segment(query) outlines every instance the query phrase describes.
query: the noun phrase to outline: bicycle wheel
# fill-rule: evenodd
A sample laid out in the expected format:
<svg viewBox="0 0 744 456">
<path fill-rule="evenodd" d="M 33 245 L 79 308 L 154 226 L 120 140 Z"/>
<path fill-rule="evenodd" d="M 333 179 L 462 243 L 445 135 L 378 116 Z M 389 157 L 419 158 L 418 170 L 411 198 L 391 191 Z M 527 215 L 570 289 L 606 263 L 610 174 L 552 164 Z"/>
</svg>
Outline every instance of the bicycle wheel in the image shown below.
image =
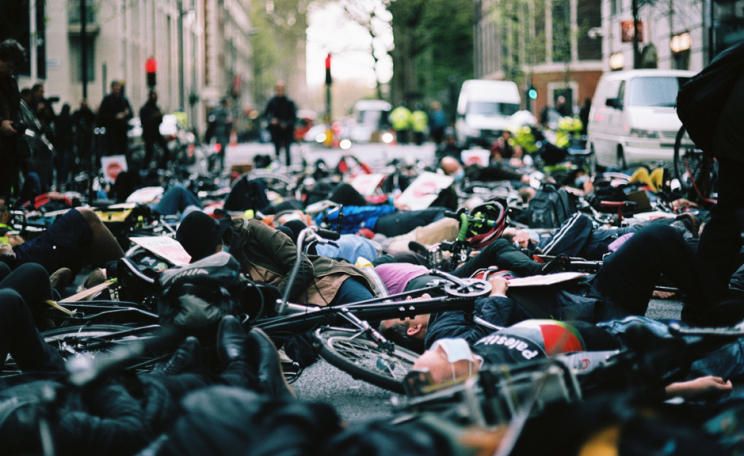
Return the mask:
<svg viewBox="0 0 744 456">
<path fill-rule="evenodd" d="M 349 374 L 354 378 L 362 380 L 379 387 L 400 394 L 405 393 L 402 380 L 411 368 L 419 355 L 406 349 L 395 346 L 392 353 L 388 353 L 375 342 L 365 338 L 359 331 L 339 328 L 322 328 L 315 332 L 321 346 L 320 356 L 332 365 Z"/>
<path fill-rule="evenodd" d="M 75 357 L 84 356 L 94 358 L 100 354 L 108 353 L 117 345 L 135 340 L 146 336 L 146 334 L 133 334 L 137 328 L 121 325 L 102 325 L 72 326 L 56 328 L 41 333 L 44 341 L 58 351 L 66 361 Z M 133 367 L 138 371 L 147 372 L 154 368 L 157 361 L 155 358 L 138 360 Z M 9 355 L 2 372 L 2 376 L 20 373 L 20 370 Z"/>
<path fill-rule="evenodd" d="M 715 203 L 715 199 L 710 199 L 716 191 L 717 183 L 717 176 L 716 163 L 692 142 L 683 125 L 676 135 L 674 150 L 674 177 L 678 179 L 682 188 L 689 198 L 697 199 L 699 203 Z"/>
</svg>

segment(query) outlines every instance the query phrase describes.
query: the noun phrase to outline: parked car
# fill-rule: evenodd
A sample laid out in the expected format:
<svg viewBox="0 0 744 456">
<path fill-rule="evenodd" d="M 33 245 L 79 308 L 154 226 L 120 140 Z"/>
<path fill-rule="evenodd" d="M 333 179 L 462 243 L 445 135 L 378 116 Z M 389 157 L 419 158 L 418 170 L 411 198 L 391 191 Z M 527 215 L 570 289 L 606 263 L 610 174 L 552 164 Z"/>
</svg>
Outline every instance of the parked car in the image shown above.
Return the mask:
<svg viewBox="0 0 744 456">
<path fill-rule="evenodd" d="M 696 73 L 690 71 L 648 69 L 606 73 L 600 80 L 592 102 L 588 126 L 588 147 L 593 151 L 599 166 L 627 168 L 629 164 L 656 164 L 661 161 L 669 163 L 673 161 L 675 136 L 682 125 L 675 111 L 676 99 L 680 87 Z"/>
<path fill-rule="evenodd" d="M 509 81 L 475 80 L 468 80 L 463 83 L 458 101 L 455 128 L 458 143 L 466 149 L 473 145 L 478 145 L 487 148 L 497 139 L 501 136 L 502 132 L 506 129 L 512 115 L 519 111 L 521 100 L 520 93 L 516 83 Z"/>
</svg>

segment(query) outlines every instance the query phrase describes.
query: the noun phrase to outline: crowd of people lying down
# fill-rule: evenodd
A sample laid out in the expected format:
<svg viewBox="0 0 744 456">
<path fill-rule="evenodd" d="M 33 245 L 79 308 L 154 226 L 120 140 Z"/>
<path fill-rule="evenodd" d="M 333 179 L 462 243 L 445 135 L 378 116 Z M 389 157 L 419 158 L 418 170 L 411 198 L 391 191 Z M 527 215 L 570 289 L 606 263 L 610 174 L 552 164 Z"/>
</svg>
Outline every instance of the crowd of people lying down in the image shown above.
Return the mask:
<svg viewBox="0 0 744 456">
<path fill-rule="evenodd" d="M 202 340 L 188 336 L 166 363 L 149 373 L 112 375 L 82 391 L 66 384 L 65 364 L 59 353 L 44 342 L 33 311 L 40 303 L 59 300 L 82 270 L 87 276 L 81 287 L 94 287 L 117 269 L 110 266 L 125 255 L 118 240 L 91 208 L 75 207 L 60 216 L 46 231 L 28 240 L 6 232 L 7 244 L 0 245 L 0 361 L 10 356 L 26 376 L 4 378 L 0 398 L 0 454 L 33 454 L 43 449 L 39 425 L 43 395 L 55 390 L 53 440 L 58 454 L 251 454 L 286 453 L 379 454 L 394 451 L 410 454 L 484 454 L 495 451 L 504 435 L 501 429 L 485 429 L 453 423 L 433 413 L 402 424 L 382 420 L 346 425 L 330 405 L 302 402 L 284 378 L 282 359 L 292 358 L 306 366 L 317 357 L 300 338 L 276 342 L 259 329 L 245 330 L 237 318 L 225 314 L 213 322 L 218 362 L 204 363 Z M 505 199 L 463 202 L 465 212 L 502 218 L 499 223 L 469 231 L 470 254 L 451 274 L 464 279 L 490 267 L 490 294 L 475 301 L 475 315 L 502 329 L 495 331 L 476 323 L 470 313 L 457 310 L 378 322 L 380 331 L 390 340 L 420 355 L 413 368 L 427 373 L 434 384 L 460 382 L 491 366 L 510 365 L 571 353 L 601 353 L 627 349 L 629 328 L 641 326 L 659 337 L 669 337 L 669 323 L 646 317 L 651 297 L 669 297 L 654 290 L 661 281 L 677 289 L 675 297 L 683 303 L 679 320 L 688 326 L 731 327 L 744 320 L 739 252 L 712 264 L 705 260 L 706 228 L 688 209 L 696 207 L 684 198 L 673 202 L 679 213 L 618 227 L 602 226 L 588 213 L 574 212 L 553 230 L 535 230 L 519 223 L 508 226 L 509 203 Z M 224 251 L 233 256 L 248 279 L 288 291 L 290 302 L 316 306 L 347 304 L 371 299 L 382 291 L 362 268 L 373 268 L 389 295 L 426 288 L 436 277 L 431 275 L 427 247 L 457 238 L 459 222 L 444 215 L 455 206 L 411 210 L 389 200 L 374 205 L 347 183 L 331 184 L 316 200 L 270 202 L 260 181 L 238 180 L 227 199 L 240 206 L 247 192 L 260 192 L 264 204 L 208 214 L 199 198 L 182 186 L 170 187 L 150 209 L 161 215 L 182 215 L 175 238 L 195 262 Z M 698 359 L 684 375 L 651 397 L 627 406 L 638 420 L 643 420 L 642 407 L 660 407 L 665 398 L 681 397 L 705 411 L 692 420 L 652 425 L 661 436 L 680 445 L 671 455 L 700 448 L 725 448 L 724 432 L 710 424 L 724 412 L 736 417 L 737 401 L 722 401 L 742 373 L 744 347 L 740 339 Z M 343 233 L 334 245 L 317 245 L 301 258 L 296 281 L 288 284 L 288 277 L 297 260 L 298 234 L 308 225 L 327 222 L 329 210 L 342 204 L 346 215 L 335 227 Z M 546 275 L 568 270 L 571 258 L 582 258 L 600 264 L 595 273 L 557 285 L 509 290 L 509 278 Z M 521 203 L 537 194 L 517 170 L 498 163 L 491 167 L 500 171 Z M 463 165 L 450 155 L 438 162 L 444 174 L 458 175 Z M 2 200 L 0 227 L 10 230 L 12 201 Z M 513 453 L 537 451 L 534 441 L 518 443 Z M 604 405 L 587 402 L 582 410 L 592 416 Z M 576 410 L 563 410 L 564 415 L 540 417 L 555 424 Z M 320 202 L 325 211 L 311 212 L 306 208 Z M 648 182 L 640 183 L 641 190 L 654 194 Z M 524 303 L 538 303 L 542 315 Z M 605 401 L 631 400 L 619 394 Z M 440 193 L 440 201 L 448 202 L 447 188 Z M 526 217 L 519 210 L 510 212 L 515 219 Z M 253 209 L 253 219 L 237 215 Z M 525 435 L 542 431 L 536 423 Z M 628 440 L 644 438 L 628 430 Z M 574 179 L 584 193 L 586 180 Z M 705 222 L 707 211 L 694 211 Z M 413 293 L 413 300 L 432 297 Z"/>
</svg>

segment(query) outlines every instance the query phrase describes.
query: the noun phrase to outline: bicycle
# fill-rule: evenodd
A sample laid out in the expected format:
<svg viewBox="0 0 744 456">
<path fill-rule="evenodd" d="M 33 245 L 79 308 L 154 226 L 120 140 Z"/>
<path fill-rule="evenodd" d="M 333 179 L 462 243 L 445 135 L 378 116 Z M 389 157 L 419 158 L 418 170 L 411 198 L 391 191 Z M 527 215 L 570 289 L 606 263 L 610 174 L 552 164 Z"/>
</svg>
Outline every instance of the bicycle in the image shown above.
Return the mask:
<svg viewBox="0 0 744 456">
<path fill-rule="evenodd" d="M 700 203 L 711 205 L 716 203 L 718 179 L 717 161 L 705 153 L 695 145 L 689 137 L 683 125 L 676 135 L 674 146 L 674 177 L 679 181 L 683 191 L 687 192 L 690 196 L 695 195 Z"/>
</svg>

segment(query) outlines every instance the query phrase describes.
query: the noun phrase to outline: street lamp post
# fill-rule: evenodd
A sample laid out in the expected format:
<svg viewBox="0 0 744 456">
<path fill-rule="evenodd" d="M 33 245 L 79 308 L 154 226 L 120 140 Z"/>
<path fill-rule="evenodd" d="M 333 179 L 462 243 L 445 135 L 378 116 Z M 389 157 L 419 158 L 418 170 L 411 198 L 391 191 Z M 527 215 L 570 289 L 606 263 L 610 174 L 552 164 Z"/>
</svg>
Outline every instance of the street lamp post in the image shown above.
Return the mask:
<svg viewBox="0 0 744 456">
<path fill-rule="evenodd" d="M 83 100 L 87 100 L 87 35 L 86 31 L 87 21 L 87 9 L 86 0 L 80 0 L 81 30 L 80 35 L 81 47 L 80 45 L 81 59 L 82 91 L 82 96 Z"/>
</svg>

